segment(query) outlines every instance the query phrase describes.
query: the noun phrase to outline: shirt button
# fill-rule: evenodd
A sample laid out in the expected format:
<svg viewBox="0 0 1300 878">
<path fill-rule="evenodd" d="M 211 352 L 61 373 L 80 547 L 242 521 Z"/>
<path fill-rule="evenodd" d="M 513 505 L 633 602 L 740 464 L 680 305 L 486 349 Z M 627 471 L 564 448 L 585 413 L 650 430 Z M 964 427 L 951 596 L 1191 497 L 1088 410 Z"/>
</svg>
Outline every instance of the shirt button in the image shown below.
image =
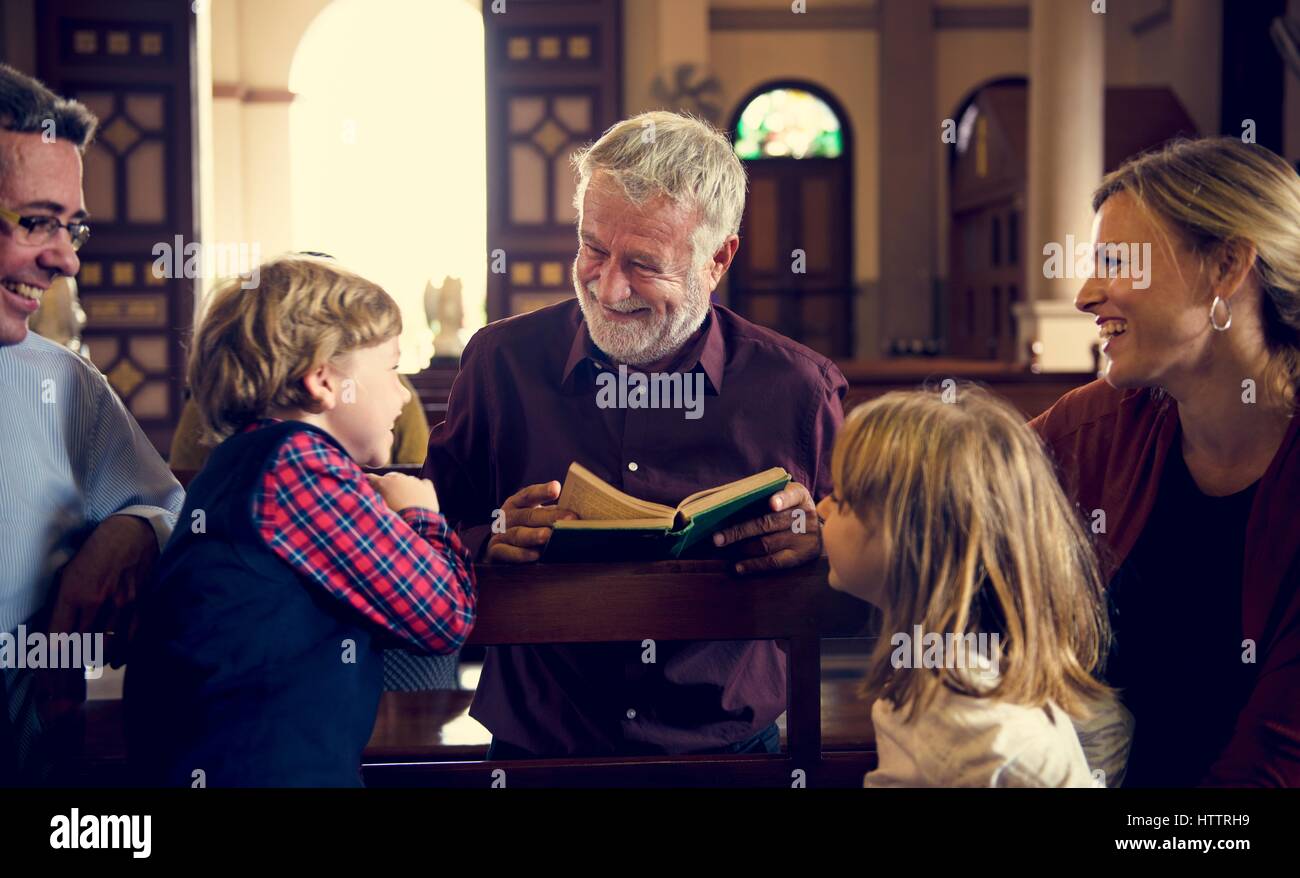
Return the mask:
<svg viewBox="0 0 1300 878">
<path fill-rule="evenodd" d="M 629 462 L 627 466 L 629 471 L 636 472 L 638 469 L 638 464 L 634 461 Z"/>
<path fill-rule="evenodd" d="M 636 711 L 633 709 L 629 709 L 626 711 L 626 715 L 629 720 L 636 719 Z"/>
</svg>

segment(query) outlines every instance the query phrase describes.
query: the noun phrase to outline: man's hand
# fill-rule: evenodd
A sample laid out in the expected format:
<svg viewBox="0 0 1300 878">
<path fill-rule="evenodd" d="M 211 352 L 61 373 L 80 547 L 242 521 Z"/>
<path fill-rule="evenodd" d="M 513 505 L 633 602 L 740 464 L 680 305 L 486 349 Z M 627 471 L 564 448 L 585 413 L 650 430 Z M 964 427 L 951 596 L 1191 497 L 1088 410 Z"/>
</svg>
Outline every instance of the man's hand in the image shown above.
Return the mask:
<svg viewBox="0 0 1300 878">
<path fill-rule="evenodd" d="M 506 530 L 501 533 L 493 534 L 488 543 L 485 559 L 488 563 L 527 563 L 537 561 L 550 537 L 555 521 L 579 518 L 573 513 L 549 504 L 558 498 L 561 488 L 558 480 L 526 487 L 509 497 L 502 506 Z"/>
<path fill-rule="evenodd" d="M 134 612 L 137 595 L 149 576 L 159 555 L 157 537 L 149 521 L 130 515 L 112 515 L 99 524 L 60 574 L 58 590 L 50 622 L 50 631 L 57 633 L 105 633 L 105 657 L 112 668 L 120 667 L 126 660 L 127 648 L 135 628 Z"/>
<path fill-rule="evenodd" d="M 736 564 L 737 573 L 746 574 L 801 565 L 817 558 L 821 551 L 820 523 L 812 497 L 803 485 L 792 482 L 768 500 L 772 513 L 727 528 L 714 534 L 714 545 L 720 547 L 734 544 L 736 553 L 747 559 Z"/>
</svg>

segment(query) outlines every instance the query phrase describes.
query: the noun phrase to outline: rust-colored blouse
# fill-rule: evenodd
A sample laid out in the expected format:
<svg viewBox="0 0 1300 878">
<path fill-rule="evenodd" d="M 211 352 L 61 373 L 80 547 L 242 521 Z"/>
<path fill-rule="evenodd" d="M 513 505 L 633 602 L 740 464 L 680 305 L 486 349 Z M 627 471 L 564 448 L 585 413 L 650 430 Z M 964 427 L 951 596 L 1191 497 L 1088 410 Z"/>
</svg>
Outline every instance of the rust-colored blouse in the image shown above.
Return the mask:
<svg viewBox="0 0 1300 878">
<path fill-rule="evenodd" d="M 1247 695 L 1226 746 L 1212 763 L 1202 783 L 1214 786 L 1300 786 L 1300 419 L 1295 417 L 1269 467 L 1256 486 L 1246 526 L 1241 588 L 1241 631 L 1255 648 Z M 1068 393 L 1031 423 L 1057 461 L 1064 487 L 1089 522 L 1102 521 L 1096 510 L 1105 512 L 1105 528 L 1096 536 L 1104 575 L 1110 582 L 1139 539 L 1155 506 L 1166 465 L 1179 432 L 1178 408 L 1172 398 L 1154 395 L 1149 389 L 1119 391 L 1099 380 Z M 1187 551 L 1214 552 L 1214 534 L 1187 534 Z M 1174 659 L 1149 671 L 1158 675 L 1179 674 L 1180 664 Z M 1195 648 L 1196 631 L 1187 631 L 1188 649 Z"/>
</svg>

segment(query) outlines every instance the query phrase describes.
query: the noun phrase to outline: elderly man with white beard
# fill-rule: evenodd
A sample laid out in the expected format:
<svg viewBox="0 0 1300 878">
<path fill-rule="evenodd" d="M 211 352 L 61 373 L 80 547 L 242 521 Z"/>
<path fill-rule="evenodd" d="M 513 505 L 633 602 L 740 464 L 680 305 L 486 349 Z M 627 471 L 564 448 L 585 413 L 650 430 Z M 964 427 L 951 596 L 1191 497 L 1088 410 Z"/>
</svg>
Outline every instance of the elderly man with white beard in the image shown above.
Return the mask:
<svg viewBox="0 0 1300 878">
<path fill-rule="evenodd" d="M 815 502 L 830 492 L 830 452 L 841 419 L 846 380 L 831 360 L 710 301 L 737 252 L 746 187 L 744 169 L 724 135 L 696 119 L 659 110 L 622 121 L 576 156 L 579 251 L 573 265 L 575 299 L 491 324 L 476 334 L 465 349 L 444 422 L 433 428 L 424 474 L 435 481 L 443 512 L 482 559 L 495 564 L 537 562 L 557 520 L 574 516 L 556 507 L 561 481 L 573 460 L 628 494 L 671 506 L 698 490 L 781 465 L 793 475 L 790 485 L 770 499 L 770 513 L 715 533 L 709 553 L 733 559 L 740 575 L 810 563 L 822 553 Z M 776 719 L 785 708 L 786 656 L 775 641 L 659 643 L 655 663 L 644 663 L 640 640 L 624 643 L 490 648 L 471 711 L 494 735 L 488 758 L 778 751 Z M 690 416 L 674 407 L 610 406 L 597 387 L 618 372 L 702 382 L 704 396 Z M 494 512 L 504 513 L 504 532 L 491 533 Z"/>
</svg>

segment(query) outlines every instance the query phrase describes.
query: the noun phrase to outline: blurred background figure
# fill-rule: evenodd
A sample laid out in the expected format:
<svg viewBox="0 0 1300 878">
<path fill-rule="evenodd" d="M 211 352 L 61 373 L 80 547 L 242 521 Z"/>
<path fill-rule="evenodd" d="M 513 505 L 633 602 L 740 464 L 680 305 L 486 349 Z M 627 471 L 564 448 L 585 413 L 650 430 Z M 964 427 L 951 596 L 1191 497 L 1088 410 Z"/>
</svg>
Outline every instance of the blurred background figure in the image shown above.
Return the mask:
<svg viewBox="0 0 1300 878">
<path fill-rule="evenodd" d="M 40 307 L 29 320 L 28 329 L 71 350 L 81 356 L 86 357 L 88 353 L 80 335 L 86 322 L 86 315 L 79 302 L 75 280 L 66 276 L 57 278 L 42 297 Z"/>
</svg>

